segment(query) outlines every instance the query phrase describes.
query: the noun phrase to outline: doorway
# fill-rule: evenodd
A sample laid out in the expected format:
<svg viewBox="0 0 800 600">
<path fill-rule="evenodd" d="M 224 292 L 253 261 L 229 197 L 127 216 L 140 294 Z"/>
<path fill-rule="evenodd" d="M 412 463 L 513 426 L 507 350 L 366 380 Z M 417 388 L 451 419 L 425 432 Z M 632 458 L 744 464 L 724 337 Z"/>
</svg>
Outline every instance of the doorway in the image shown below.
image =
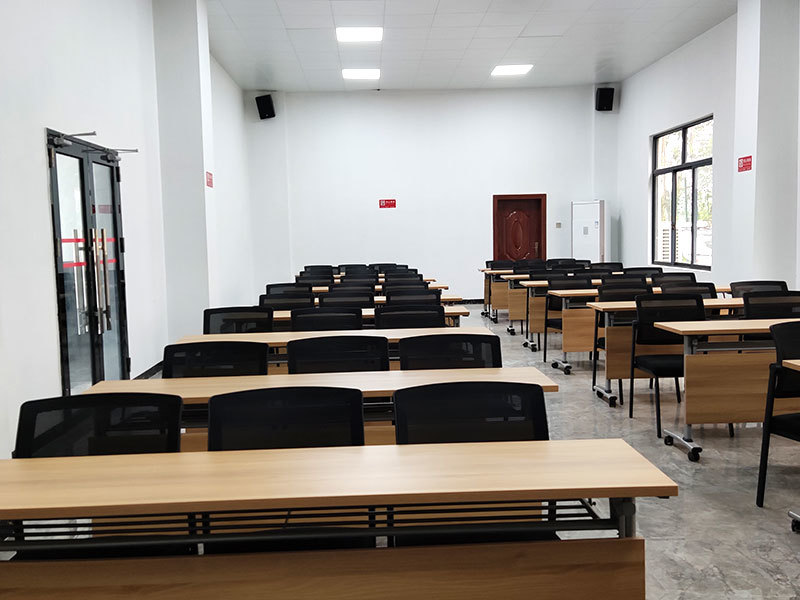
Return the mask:
<svg viewBox="0 0 800 600">
<path fill-rule="evenodd" d="M 493 195 L 494 260 L 515 260 L 546 259 L 546 194 L 521 194 L 519 195 Z"/>
<path fill-rule="evenodd" d="M 119 159 L 116 152 L 52 130 L 47 130 L 47 144 L 53 226 L 61 360 L 62 394 L 67 395 L 80 393 L 98 381 L 106 379 L 127 379 L 130 375 L 125 302 L 124 245 L 122 231 L 119 186 L 120 178 Z"/>
</svg>

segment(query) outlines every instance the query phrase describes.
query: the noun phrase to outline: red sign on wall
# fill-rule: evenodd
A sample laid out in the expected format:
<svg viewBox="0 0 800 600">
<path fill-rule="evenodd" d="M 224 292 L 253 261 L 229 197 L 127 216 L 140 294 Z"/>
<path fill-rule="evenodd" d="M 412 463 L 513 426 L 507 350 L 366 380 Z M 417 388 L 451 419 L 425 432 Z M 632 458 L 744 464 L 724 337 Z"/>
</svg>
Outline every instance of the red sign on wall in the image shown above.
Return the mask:
<svg viewBox="0 0 800 600">
<path fill-rule="evenodd" d="M 379 208 L 396 208 L 396 199 L 379 199 Z"/>
<path fill-rule="evenodd" d="M 748 171 L 752 170 L 752 156 L 746 156 L 738 158 L 738 172 Z"/>
<path fill-rule="evenodd" d="M 213 175 L 210 171 L 205 173 L 206 177 L 206 186 L 210 188 L 213 188 Z"/>
</svg>

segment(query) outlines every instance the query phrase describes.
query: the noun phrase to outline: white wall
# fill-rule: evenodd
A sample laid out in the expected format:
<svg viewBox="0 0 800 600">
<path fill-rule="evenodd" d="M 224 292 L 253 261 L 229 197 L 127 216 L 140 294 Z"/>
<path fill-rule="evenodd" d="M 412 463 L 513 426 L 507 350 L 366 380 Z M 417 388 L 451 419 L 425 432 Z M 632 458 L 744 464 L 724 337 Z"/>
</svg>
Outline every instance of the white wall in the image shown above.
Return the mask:
<svg viewBox="0 0 800 600">
<path fill-rule="evenodd" d="M 591 199 L 593 87 L 587 87 L 461 92 L 377 92 L 286 95 L 292 261 L 294 272 L 309 263 L 372 262 L 388 261 L 408 263 L 450 285 L 451 292 L 466 298 L 482 298 L 482 280 L 475 271 L 492 255 L 492 195 L 497 194 L 547 193 L 548 256 L 570 255 L 570 202 Z M 378 199 L 397 198 L 397 209 L 378 209 Z M 564 223 L 561 229 L 554 229 L 557 221 Z"/>
<path fill-rule="evenodd" d="M 736 59 L 736 17 L 735 15 L 622 83 L 618 134 L 618 188 L 621 224 L 622 260 L 629 266 L 650 264 L 651 252 L 651 136 L 676 126 L 714 114 L 714 148 L 713 265 L 711 275 L 704 271 L 697 275 L 702 280 L 728 283 L 739 275 L 734 252 L 738 235 L 747 235 L 747 225 L 736 216 L 731 200 L 734 159 L 733 150 Z"/>
<path fill-rule="evenodd" d="M 250 175 L 246 120 L 243 92 L 222 67 L 211 57 L 211 75 L 214 154 L 214 218 L 208 222 L 209 235 L 216 238 L 213 254 L 209 245 L 209 270 L 216 275 L 210 282 L 210 305 L 215 306 L 230 306 L 256 304 L 263 285 L 254 285 L 254 256 L 250 194 Z"/>
<path fill-rule="evenodd" d="M 157 115 L 151 5 L 150 0 L 74 0 L 68 3 L 41 0 L 0 4 L 3 34 L 0 38 L 0 132 L 5 143 L 0 146 L 0 255 L 0 279 L 4 288 L 0 298 L 0 457 L 7 456 L 13 443 L 19 404 L 24 400 L 58 395 L 61 388 L 53 249 L 45 139 L 47 126 L 67 133 L 97 130 L 99 136 L 91 140 L 112 147 L 139 148 L 139 154 L 123 154 L 121 191 L 126 251 L 128 314 L 132 370 L 135 375 L 158 361 L 166 341 L 165 286 Z"/>
</svg>

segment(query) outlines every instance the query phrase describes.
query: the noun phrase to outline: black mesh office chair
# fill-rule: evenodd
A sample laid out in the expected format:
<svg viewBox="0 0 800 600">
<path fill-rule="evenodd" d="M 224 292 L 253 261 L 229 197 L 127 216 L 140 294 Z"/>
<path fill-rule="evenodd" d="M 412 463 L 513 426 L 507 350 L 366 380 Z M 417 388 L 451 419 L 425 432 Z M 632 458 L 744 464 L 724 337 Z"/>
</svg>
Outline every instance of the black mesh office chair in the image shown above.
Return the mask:
<svg viewBox="0 0 800 600">
<path fill-rule="evenodd" d="M 583 267 L 572 264 L 570 265 L 559 265 L 553 267 L 547 270 L 553 274 L 559 274 L 570 275 L 578 273 L 581 273 L 586 270 Z"/>
<path fill-rule="evenodd" d="M 777 415 L 773 414 L 775 398 L 800 398 L 800 372 L 782 366 L 783 361 L 800 359 L 800 322 L 788 322 L 770 326 L 770 331 L 776 347 L 776 362 L 770 365 L 770 372 L 768 385 L 762 434 L 762 443 L 757 488 L 756 503 L 757 507 L 763 507 L 769 454 L 770 436 L 775 435 L 800 442 L 800 413 L 793 413 Z"/>
<path fill-rule="evenodd" d="M 320 307 L 336 307 L 359 308 L 371 308 L 375 306 L 374 293 L 364 293 L 341 291 L 336 292 L 321 294 L 319 298 Z"/>
<path fill-rule="evenodd" d="M 663 273 L 663 269 L 660 267 L 627 267 L 622 270 L 625 275 L 637 275 L 641 276 L 650 277 Z"/>
<path fill-rule="evenodd" d="M 300 275 L 296 277 L 296 282 L 299 284 L 315 287 L 321 287 L 325 286 L 329 287 L 335 284 L 332 276 L 320 276 L 312 273 L 308 275 Z"/>
<path fill-rule="evenodd" d="M 654 285 L 660 285 L 662 293 L 681 294 L 699 294 L 705 299 L 710 299 L 717 298 L 717 291 L 714 283 L 710 282 L 701 282 L 673 281 L 664 281 L 659 284 L 654 283 Z"/>
<path fill-rule="evenodd" d="M 788 286 L 785 281 L 775 280 L 763 280 L 759 281 L 745 281 L 733 282 L 730 284 L 732 297 L 743 297 L 745 293 L 754 292 L 784 292 L 788 291 Z"/>
<path fill-rule="evenodd" d="M 600 279 L 604 276 L 612 275 L 612 270 L 608 268 L 591 265 L 585 269 L 575 272 L 581 276 L 587 276 Z"/>
<path fill-rule="evenodd" d="M 679 282 L 685 284 L 694 284 L 696 281 L 696 275 L 692 272 L 671 272 L 669 273 L 651 274 L 652 285 L 659 286 L 667 282 L 673 283 L 674 282 Z"/>
<path fill-rule="evenodd" d="M 220 308 L 212 308 L 204 310 L 203 334 L 241 333 L 268 332 L 273 331 L 273 309 L 266 307 L 224 307 Z"/>
<path fill-rule="evenodd" d="M 375 295 L 375 285 L 347 285 L 343 284 L 337 284 L 329 288 L 328 292 L 325 292 L 326 295 Z"/>
<path fill-rule="evenodd" d="M 543 355 L 543 362 L 547 363 L 547 352 L 548 330 L 553 329 L 559 332 L 563 330 L 563 320 L 560 314 L 563 305 L 562 298 L 554 296 L 548 294 L 545 303 L 545 313 L 544 342 L 542 347 Z M 563 278 L 548 278 L 548 291 L 557 290 L 590 289 L 594 287 L 591 278 L 580 275 Z M 581 299 L 572 300 L 576 302 L 594 300 L 594 296 Z M 558 317 L 550 317 L 553 312 L 559 313 Z M 571 369 L 565 368 L 564 370 L 565 374 L 569 374 Z"/>
<path fill-rule="evenodd" d="M 424 292 L 428 290 L 429 286 L 428 282 L 412 281 L 399 283 L 397 282 L 384 284 L 382 288 L 382 294 L 385 295 L 391 292 L 401 292 L 412 290 L 415 292 Z"/>
<path fill-rule="evenodd" d="M 20 408 L 15 450 L 11 454 L 14 459 L 176 452 L 180 451 L 182 398 L 176 396 L 146 393 L 105 393 L 71 396 L 24 402 Z M 66 549 L 29 548 L 16 553 L 11 561 L 70 559 L 99 559 L 161 555 L 185 555 L 196 554 L 196 546 L 185 542 L 178 542 L 171 544 L 145 544 L 112 549 L 101 547 L 77 547 Z M 71 530 L 69 524 L 58 525 L 61 535 L 86 535 L 77 522 Z M 32 523 L 26 521 L 7 524 L 27 533 Z M 118 536 L 107 534 L 101 538 L 107 541 L 120 541 Z M 0 522 L 0 531 L 5 530 L 5 523 Z M 34 529 L 33 533 L 41 535 L 41 529 Z"/>
<path fill-rule="evenodd" d="M 600 278 L 603 286 L 609 286 L 626 288 L 627 287 L 642 287 L 649 286 L 646 276 L 640 275 L 610 274 L 612 275 L 605 275 Z"/>
<path fill-rule="evenodd" d="M 651 375 L 654 380 L 657 437 L 661 438 L 661 417 L 659 379 L 665 377 L 675 379 L 677 401 L 681 402 L 679 379 L 684 373 L 684 354 L 636 354 L 636 345 L 682 345 L 684 337 L 655 327 L 653 323 L 668 321 L 692 321 L 705 320 L 706 316 L 702 297 L 697 294 L 662 294 L 641 295 L 636 297 L 636 319 L 632 324 L 632 336 L 630 384 L 629 417 L 633 418 L 634 386 L 634 370 L 639 369 Z M 695 453 L 689 453 L 690 460 L 696 460 L 700 457 Z"/>
<path fill-rule="evenodd" d="M 619 283 L 615 282 L 601 285 L 598 290 L 597 302 L 607 302 L 634 301 L 637 296 L 652 293 L 650 288 L 644 281 L 644 277 L 633 283 Z M 595 390 L 597 374 L 598 350 L 606 350 L 606 337 L 599 337 L 599 329 L 602 323 L 603 315 L 600 311 L 595 311 L 595 316 L 594 338 L 592 358 L 592 388 Z M 619 313 L 615 318 L 615 326 L 623 326 L 632 322 L 633 318 L 625 313 Z M 620 405 L 624 404 L 624 395 L 622 379 L 618 379 Z M 599 391 L 597 396 L 603 396 Z"/>
<path fill-rule="evenodd" d="M 286 294 L 293 295 L 311 294 L 312 292 L 311 285 L 300 284 L 295 282 L 296 283 L 288 283 L 266 284 L 266 295 L 270 296 Z"/>
<path fill-rule="evenodd" d="M 591 260 L 578 259 L 580 260 L 575 260 L 575 265 L 582 268 L 589 268 L 591 264 Z"/>
<path fill-rule="evenodd" d="M 381 329 L 412 328 L 445 327 L 445 310 L 443 306 L 431 304 L 425 305 L 387 305 L 375 307 L 375 327 Z"/>
<path fill-rule="evenodd" d="M 520 272 L 525 272 L 531 270 L 546 270 L 546 264 L 544 260 L 540 259 L 528 259 L 524 260 L 514 261 L 513 265 L 513 269 L 515 273 Z"/>
<path fill-rule="evenodd" d="M 560 266 L 575 265 L 576 261 L 574 258 L 556 258 L 552 259 L 545 260 L 546 269 L 551 269 L 554 267 Z"/>
<path fill-rule="evenodd" d="M 289 295 L 285 294 L 271 295 L 261 295 L 259 298 L 259 306 L 263 308 L 270 308 L 274 311 L 283 310 L 291 310 L 300 308 L 313 307 L 315 304 L 314 295 L 309 293 L 302 295 Z"/>
<path fill-rule="evenodd" d="M 590 268 L 602 268 L 611 270 L 613 272 L 623 272 L 623 262 L 597 262 L 591 264 Z"/>
<path fill-rule="evenodd" d="M 348 274 L 358 273 L 373 274 L 378 274 L 374 267 L 372 267 L 366 264 L 339 264 L 338 269 L 339 273 Z"/>
<path fill-rule="evenodd" d="M 339 330 L 360 330 L 363 326 L 362 309 L 350 307 L 337 307 L 324 306 L 317 308 L 307 308 L 291 310 L 291 323 L 292 331 L 316 331 Z"/>
<path fill-rule="evenodd" d="M 502 357 L 499 337 L 495 335 L 465 334 L 454 333 L 419 336 L 402 339 L 398 342 L 401 370 L 502 367 Z"/>
<path fill-rule="evenodd" d="M 20 409 L 15 450 L 11 453 L 13 458 L 29 458 L 171 452 L 180 452 L 180 438 L 182 399 L 178 396 L 144 393 L 105 393 L 72 396 L 30 401 L 23 403 Z"/>
<path fill-rule="evenodd" d="M 543 391 L 540 385 L 499 382 L 459 382 L 419 386 L 397 390 L 394 395 L 396 429 L 396 440 L 397 444 L 545 440 L 549 439 L 548 425 Z"/>
<path fill-rule="evenodd" d="M 330 387 L 284 387 L 250 390 L 213 396 L 209 400 L 208 450 L 212 451 L 364 445 L 364 425 L 361 390 Z"/>
<path fill-rule="evenodd" d="M 800 291 L 763 291 L 761 292 L 747 292 L 743 294 L 744 314 L 744 319 L 800 318 Z"/>
<path fill-rule="evenodd" d="M 422 274 L 415 273 L 409 272 L 387 272 L 384 278 L 386 283 L 406 281 L 423 281 L 423 277 Z"/>
<path fill-rule="evenodd" d="M 406 304 L 407 305 L 434 304 L 441 304 L 441 290 L 397 290 L 386 293 L 386 303 L 392 305 Z"/>
<path fill-rule="evenodd" d="M 485 264 L 487 268 L 494 270 L 500 270 L 513 269 L 514 263 L 516 261 L 510 260 L 487 260 Z"/>
<path fill-rule="evenodd" d="M 238 341 L 220 341 L 216 342 L 199 342 L 168 345 L 164 350 L 162 378 L 193 377 L 209 377 L 247 375 L 267 375 L 267 367 L 268 347 L 267 343 Z"/>
<path fill-rule="evenodd" d="M 377 276 L 373 277 L 359 276 L 350 275 L 352 276 L 346 276 L 341 279 L 340 283 L 332 287 L 331 289 L 346 287 L 370 287 L 374 292 L 374 286 L 378 284 L 378 280 Z"/>
<path fill-rule="evenodd" d="M 369 265 L 380 273 L 385 273 L 388 271 L 392 271 L 397 267 L 396 263 L 374 263 Z"/>
<path fill-rule="evenodd" d="M 354 371 L 380 371 L 389 369 L 388 346 L 388 338 L 375 336 L 342 336 L 320 337 L 290 341 L 287 346 L 289 373 L 349 372 Z"/>
<path fill-rule="evenodd" d="M 302 272 L 307 273 L 317 273 L 328 274 L 333 275 L 334 270 L 334 266 L 330 265 L 305 265 Z"/>
</svg>

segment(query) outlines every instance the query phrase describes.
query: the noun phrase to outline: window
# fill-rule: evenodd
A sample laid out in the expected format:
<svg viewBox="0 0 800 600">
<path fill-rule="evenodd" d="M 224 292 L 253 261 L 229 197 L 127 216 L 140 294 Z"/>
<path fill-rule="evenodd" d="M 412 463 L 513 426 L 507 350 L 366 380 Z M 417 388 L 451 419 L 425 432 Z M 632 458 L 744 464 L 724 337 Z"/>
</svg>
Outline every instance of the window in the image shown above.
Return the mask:
<svg viewBox="0 0 800 600">
<path fill-rule="evenodd" d="M 655 136 L 653 137 L 653 263 L 660 264 L 710 269 L 712 258 L 712 229 L 713 169 L 712 164 L 713 116 Z"/>
</svg>

